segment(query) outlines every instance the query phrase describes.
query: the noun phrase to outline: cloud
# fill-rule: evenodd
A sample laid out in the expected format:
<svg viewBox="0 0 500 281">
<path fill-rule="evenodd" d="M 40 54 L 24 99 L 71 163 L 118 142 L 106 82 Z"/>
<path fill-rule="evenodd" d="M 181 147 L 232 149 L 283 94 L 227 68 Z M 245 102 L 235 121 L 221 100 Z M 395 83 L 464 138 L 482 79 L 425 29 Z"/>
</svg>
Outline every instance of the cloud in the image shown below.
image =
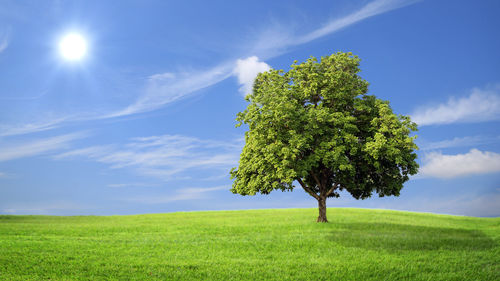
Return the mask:
<svg viewBox="0 0 500 281">
<path fill-rule="evenodd" d="M 262 72 L 268 71 L 271 67 L 267 63 L 260 61 L 258 57 L 252 56 L 245 59 L 238 59 L 236 62 L 236 66 L 233 73 L 237 76 L 239 84 L 242 85 L 239 90 L 241 94 L 245 95 L 251 93 L 254 81 L 257 75 Z"/>
<path fill-rule="evenodd" d="M 58 118 L 39 118 L 44 121 L 36 121 L 25 124 L 9 125 L 0 125 L 0 137 L 26 134 L 48 130 L 60 127 L 65 123 L 98 120 L 120 117 L 129 115 L 153 111 L 161 108 L 168 104 L 182 99 L 197 91 L 215 84 L 231 76 L 233 63 L 225 63 L 204 71 L 190 71 L 175 73 L 169 72 L 151 75 L 147 80 L 145 88 L 134 102 L 124 108 L 112 111 L 102 112 L 82 112 Z"/>
<path fill-rule="evenodd" d="M 39 139 L 27 142 L 15 143 L 4 143 L 0 145 L 0 162 L 5 161 L 39 155 L 47 152 L 51 152 L 70 147 L 70 143 L 75 140 L 87 137 L 89 135 L 86 133 L 73 133 L 49 138 Z"/>
<path fill-rule="evenodd" d="M 295 45 L 307 43 L 335 32 L 368 18 L 400 8 L 414 3 L 419 1 L 390 0 L 376 0 L 367 4 L 360 9 L 348 15 L 341 18 L 331 20 L 319 28 L 305 35 L 296 37 L 289 43 Z"/>
<path fill-rule="evenodd" d="M 119 183 L 117 184 L 108 184 L 107 187 L 114 188 L 135 187 L 151 187 L 158 186 L 158 184 L 146 183 Z"/>
<path fill-rule="evenodd" d="M 13 126 L 0 125 L 0 137 L 20 135 L 26 134 L 43 131 L 53 129 L 59 127 L 63 122 L 70 121 L 73 117 L 68 116 L 66 117 L 48 119 L 42 122 L 36 122 L 19 125 Z"/>
<path fill-rule="evenodd" d="M 485 89 L 474 88 L 469 96 L 457 99 L 453 97 L 449 99 L 447 103 L 434 106 L 423 107 L 416 110 L 411 116 L 413 121 L 422 126 L 429 125 L 459 123 L 468 123 L 500 120 L 500 85 L 498 85 Z"/>
<path fill-rule="evenodd" d="M 208 199 L 207 193 L 215 191 L 224 190 L 229 191 L 231 187 L 226 185 L 222 186 L 218 186 L 205 188 L 184 188 L 177 190 L 175 194 L 166 196 L 159 196 L 137 197 L 124 199 L 124 201 L 141 203 L 144 204 L 161 204 L 178 201 L 191 200 Z"/>
<path fill-rule="evenodd" d="M 444 155 L 440 152 L 433 152 L 429 153 L 424 156 L 424 164 L 420 169 L 420 176 L 425 177 L 447 179 L 455 178 L 469 175 L 491 173 L 500 172 L 500 154 L 494 152 L 482 151 L 475 149 L 471 149 L 468 153 L 453 155 Z"/>
<path fill-rule="evenodd" d="M 475 146 L 484 144 L 488 144 L 500 142 L 500 136 L 493 137 L 483 136 L 468 136 L 464 137 L 456 137 L 452 139 L 439 141 L 435 142 L 430 142 L 418 141 L 420 150 L 431 150 L 447 148 L 460 147 Z"/>
<path fill-rule="evenodd" d="M 174 73 L 169 72 L 165 73 L 151 75 L 148 80 L 146 88 L 139 98 L 135 102 L 123 109 L 101 117 L 102 118 L 110 118 L 152 111 L 160 108 L 167 104 L 177 101 L 201 89 L 211 86 L 220 82 L 231 76 L 231 63 L 224 63 L 210 69 L 202 71 L 194 71 Z"/>
<path fill-rule="evenodd" d="M 304 44 L 319 38 L 333 33 L 341 29 L 370 17 L 390 11 L 417 2 L 412 0 L 376 0 L 369 3 L 358 10 L 344 17 L 329 21 L 320 28 L 304 35 L 294 36 L 284 32 L 284 28 L 278 29 L 274 28 L 266 29 L 252 45 L 249 52 L 252 56 L 236 60 L 228 60 L 208 70 L 200 70 L 176 73 L 169 72 L 151 75 L 148 80 L 146 89 L 135 102 L 123 109 L 101 116 L 101 118 L 111 118 L 152 111 L 190 95 L 195 92 L 218 83 L 233 75 L 237 76 L 239 82 L 242 86 L 239 92 L 248 93 L 251 89 L 253 81 L 257 73 L 270 69 L 269 65 L 259 60 L 256 55 L 262 54 L 264 58 L 271 58 L 283 53 L 286 47 Z"/>
<path fill-rule="evenodd" d="M 64 159 L 76 157 L 84 157 L 94 161 L 110 165 L 111 169 L 128 168 L 132 168 L 140 174 L 166 180 L 179 179 L 175 176 L 190 177 L 189 172 L 195 169 L 222 169 L 227 170 L 237 164 L 242 145 L 239 140 L 232 142 L 222 142 L 207 140 L 202 140 L 195 138 L 177 135 L 164 135 L 162 136 L 156 136 L 140 138 L 135 138 L 125 145 L 120 145 L 96 146 L 70 151 L 54 156 L 55 159 Z"/>
<path fill-rule="evenodd" d="M 463 215 L 467 216 L 490 217 L 496 217 L 500 216 L 500 193 L 494 193 L 479 194 L 471 193 L 464 193 L 450 196 L 445 199 L 444 201 L 442 197 L 435 197 L 429 198 L 429 196 L 420 196 L 399 202 L 399 200 L 395 200 L 388 206 L 392 209 L 396 209 L 421 212 L 430 212 L 442 214 Z"/>
<path fill-rule="evenodd" d="M 297 35 L 290 31 L 290 25 L 274 25 L 270 27 L 266 27 L 265 31 L 261 33 L 257 40 L 252 44 L 251 53 L 266 59 L 285 53 L 288 47 L 302 45 L 334 33 L 368 18 L 410 5 L 420 1 L 418 0 L 375 0 L 367 4 L 355 11 L 342 17 L 329 20 L 320 27 L 302 35 Z"/>
<path fill-rule="evenodd" d="M 6 30 L 8 31 L 0 32 L 0 53 L 1 53 L 6 50 L 9 44 L 10 34 L 10 30 Z"/>
<path fill-rule="evenodd" d="M 74 202 L 64 202 L 42 203 L 31 202 L 29 203 L 8 203 L 7 206 L 1 206 L 0 213 L 4 214 L 21 215 L 53 215 L 60 214 L 67 215 L 69 211 L 81 215 L 83 210 L 90 210 L 89 206 L 85 206 Z"/>
<path fill-rule="evenodd" d="M 428 212 L 440 214 L 463 215 L 468 216 L 491 217 L 500 217 L 500 193 L 497 191 L 488 191 L 482 194 L 478 194 L 472 190 L 464 190 L 463 192 L 447 195 L 447 197 L 439 196 L 433 196 L 432 191 L 428 192 L 424 195 L 405 195 L 405 191 L 400 197 L 387 197 L 379 198 L 375 197 L 367 200 L 356 200 L 345 191 L 342 192 L 340 198 L 335 199 L 335 207 L 363 208 L 370 208 L 392 210 L 397 210 L 417 212 Z M 413 188 L 421 188 L 416 186 Z"/>
<path fill-rule="evenodd" d="M 167 72 L 151 75 L 145 82 L 144 88 L 133 102 L 123 108 L 97 113 L 83 113 L 72 116 L 50 120 L 43 122 L 33 122 L 25 125 L 15 126 L 0 126 L 0 136 L 18 135 L 42 131 L 56 128 L 65 123 L 113 118 L 154 111 L 189 96 L 202 89 L 209 87 L 235 75 L 242 86 L 239 92 L 248 93 L 255 77 L 258 72 L 268 70 L 270 66 L 259 60 L 271 58 L 286 52 L 287 47 L 300 45 L 333 33 L 341 29 L 370 17 L 390 11 L 416 2 L 412 0 L 376 0 L 343 17 L 328 21 L 321 27 L 303 35 L 294 35 L 290 32 L 289 24 L 279 29 L 275 26 L 267 27 L 254 42 L 247 44 L 251 46 L 245 56 L 233 55 L 226 60 L 208 69 L 202 69 L 174 72 Z"/>
<path fill-rule="evenodd" d="M 0 38 L 0 53 L 2 53 L 8 46 L 9 42 L 7 38 L 5 36 L 4 38 Z"/>
<path fill-rule="evenodd" d="M 477 196 L 469 194 L 446 200 L 436 200 L 423 205 L 428 205 L 429 209 L 434 208 L 437 212 L 441 213 L 456 214 L 469 216 L 492 217 L 500 217 L 500 194 L 496 193 L 488 194 Z"/>
<path fill-rule="evenodd" d="M 0 178 L 5 178 L 9 176 L 5 173 L 3 172 L 2 172 L 0 172 Z"/>
</svg>

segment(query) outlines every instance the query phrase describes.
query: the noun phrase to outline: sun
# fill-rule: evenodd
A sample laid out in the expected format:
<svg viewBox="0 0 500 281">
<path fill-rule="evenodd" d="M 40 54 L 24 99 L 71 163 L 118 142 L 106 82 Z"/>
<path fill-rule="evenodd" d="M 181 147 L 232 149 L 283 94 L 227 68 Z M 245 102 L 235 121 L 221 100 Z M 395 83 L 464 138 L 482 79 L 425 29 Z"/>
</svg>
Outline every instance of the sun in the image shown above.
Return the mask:
<svg viewBox="0 0 500 281">
<path fill-rule="evenodd" d="M 60 53 L 64 59 L 72 61 L 81 60 L 85 55 L 87 51 L 87 43 L 84 37 L 77 33 L 69 33 L 63 37 L 59 43 L 59 49 Z"/>
</svg>

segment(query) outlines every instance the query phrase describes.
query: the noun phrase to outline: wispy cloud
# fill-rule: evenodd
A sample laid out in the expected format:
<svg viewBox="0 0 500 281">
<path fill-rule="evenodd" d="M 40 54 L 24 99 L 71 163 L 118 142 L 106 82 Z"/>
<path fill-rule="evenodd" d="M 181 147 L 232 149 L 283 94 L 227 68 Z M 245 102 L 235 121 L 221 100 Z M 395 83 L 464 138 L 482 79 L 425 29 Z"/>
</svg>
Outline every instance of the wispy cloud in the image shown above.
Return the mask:
<svg viewBox="0 0 500 281">
<path fill-rule="evenodd" d="M 134 183 L 122 183 L 108 184 L 107 187 L 113 188 L 117 188 L 134 187 L 154 187 L 158 186 L 158 184 L 148 183 L 143 183 L 138 182 Z"/>
<path fill-rule="evenodd" d="M 230 191 L 230 186 L 223 185 L 225 186 L 206 187 L 202 188 L 195 187 L 189 188 L 184 188 L 177 190 L 175 194 L 164 196 L 151 196 L 137 197 L 124 199 L 124 201 L 135 202 L 145 204 L 161 204 L 178 201 L 191 200 L 196 200 L 205 199 L 209 198 L 208 193 L 215 191 L 223 190 Z"/>
<path fill-rule="evenodd" d="M 56 159 L 63 159 L 75 157 L 84 157 L 102 163 L 109 164 L 111 169 L 126 168 L 132 168 L 142 175 L 151 176 L 165 180 L 170 180 L 184 172 L 190 171 L 194 169 L 228 169 L 237 164 L 239 157 L 239 153 L 242 146 L 239 140 L 232 142 L 222 142 L 206 140 L 202 140 L 195 138 L 176 135 L 164 135 L 141 138 L 134 138 L 128 143 L 124 145 L 95 146 L 66 152 L 55 156 Z"/>
<path fill-rule="evenodd" d="M 5 161 L 21 158 L 30 157 L 38 155 L 49 152 L 54 152 L 63 149 L 69 148 L 72 141 L 83 138 L 87 137 L 88 133 L 81 133 L 75 133 L 57 136 L 48 138 L 38 139 L 27 142 L 19 142 L 1 143 L 0 148 L 0 162 Z"/>
<path fill-rule="evenodd" d="M 225 63 L 204 71 L 193 71 L 174 73 L 167 72 L 150 76 L 147 83 L 146 89 L 142 94 L 135 102 L 123 109 L 104 116 L 102 118 L 107 118 L 116 117 L 145 112 L 147 112 L 158 109 L 168 104 L 181 99 L 197 91 L 220 82 L 231 76 L 232 65 L 229 63 Z"/>
<path fill-rule="evenodd" d="M 500 217 L 500 194 L 496 193 L 492 194 L 488 194 L 477 196 L 465 195 L 457 196 L 457 198 L 453 198 L 446 200 L 434 200 L 434 202 L 428 202 L 429 208 L 434 208 L 438 210 L 438 212 L 451 214 L 455 214 L 471 216 L 490 217 Z M 424 203 L 422 207 L 423 207 L 427 204 Z"/>
<path fill-rule="evenodd" d="M 303 35 L 290 35 L 282 30 L 270 29 L 263 32 L 255 42 L 251 43 L 250 55 L 237 60 L 230 59 L 210 69 L 175 73 L 169 72 L 151 75 L 147 83 L 146 89 L 135 102 L 123 109 L 109 114 L 103 115 L 102 119 L 152 111 L 190 95 L 199 90 L 216 84 L 234 75 L 238 78 L 239 83 L 244 85 L 240 88 L 240 92 L 248 93 L 258 72 L 266 71 L 270 68 L 268 64 L 259 60 L 258 55 L 268 59 L 283 53 L 287 47 L 304 44 L 319 38 L 326 36 L 365 19 L 377 15 L 417 2 L 412 0 L 375 0 L 348 15 L 341 18 L 330 20 L 320 28 Z"/>
<path fill-rule="evenodd" d="M 90 210 L 89 206 L 84 206 L 75 202 L 64 202 L 42 203 L 36 203 L 33 202 L 29 203 L 10 203 L 5 206 L 0 207 L 0 213 L 4 214 L 23 215 L 54 215 L 60 213 L 64 214 L 68 214 L 68 212 L 73 212 L 78 211 L 77 214 L 81 214 L 83 210 Z"/>
<path fill-rule="evenodd" d="M 434 142 L 427 142 L 419 140 L 418 143 L 420 150 L 431 150 L 448 148 L 459 147 L 467 147 L 488 144 L 496 143 L 500 143 L 500 136 L 493 137 L 489 136 L 468 136 L 464 137 L 456 137 L 452 139 L 445 140 Z"/>
<path fill-rule="evenodd" d="M 424 163 L 420 170 L 420 177 L 426 177 L 448 179 L 477 174 L 495 173 L 500 171 L 500 154 L 494 152 L 482 151 L 475 149 L 471 149 L 467 154 L 445 155 L 440 152 L 432 152 L 424 155 Z"/>
<path fill-rule="evenodd" d="M 447 103 L 434 106 L 430 106 L 418 108 L 411 116 L 413 121 L 422 126 L 429 125 L 459 123 L 467 123 L 500 120 L 500 85 L 495 86 L 482 89 L 474 88 L 469 96 L 460 98 L 450 98 Z"/>
<path fill-rule="evenodd" d="M 500 192 L 490 191 L 480 195 L 476 194 L 472 189 L 461 193 L 449 194 L 444 201 L 441 196 L 433 196 L 417 195 L 405 196 L 404 193 L 398 198 L 392 197 L 374 198 L 367 200 L 357 200 L 344 191 L 339 198 L 335 200 L 335 207 L 371 208 L 409 211 L 424 212 L 429 212 L 441 214 L 464 215 L 469 216 L 492 217 L 496 217 L 500 216 Z M 416 186 L 413 188 L 420 188 Z"/>
<path fill-rule="evenodd" d="M 365 5 L 359 9 L 345 16 L 329 20 L 320 27 L 305 34 L 294 34 L 289 25 L 275 24 L 271 26 L 266 26 L 266 30 L 260 33 L 253 43 L 249 43 L 250 47 L 249 53 L 253 55 L 245 59 L 237 59 L 234 75 L 236 75 L 241 86 L 240 91 L 243 95 L 248 94 L 251 90 L 256 75 L 260 72 L 266 71 L 271 67 L 260 59 L 266 60 L 277 56 L 287 52 L 290 47 L 301 45 L 332 34 L 352 25 L 371 17 L 391 11 L 420 1 L 418 0 L 375 0 Z"/>
<path fill-rule="evenodd" d="M 413 0 L 375 0 L 345 16 L 327 21 L 319 28 L 305 34 L 293 34 L 293 32 L 284 32 L 284 28 L 267 27 L 253 42 L 244 44 L 251 46 L 244 55 L 232 54 L 225 60 L 211 68 L 153 74 L 148 78 L 142 91 L 138 93 L 137 97 L 130 105 L 114 110 L 91 114 L 83 113 L 61 118 L 52 119 L 42 122 L 32 122 L 28 124 L 15 126 L 0 126 L 0 136 L 19 135 L 53 129 L 69 122 L 83 121 L 113 118 L 154 111 L 187 97 L 202 89 L 212 86 L 232 76 L 236 76 L 241 85 L 240 92 L 248 93 L 257 73 L 269 69 L 269 65 L 262 60 L 271 58 L 286 52 L 288 47 L 300 45 L 328 35 L 368 18 L 417 2 Z"/>
<path fill-rule="evenodd" d="M 391 0 L 376 0 L 367 4 L 360 9 L 346 16 L 328 21 L 328 22 L 321 27 L 305 35 L 294 38 L 289 44 L 293 44 L 295 45 L 307 43 L 335 32 L 368 18 L 394 10 L 414 3 L 419 1 Z"/>
<path fill-rule="evenodd" d="M 2 32 L 0 32 L 0 53 L 1 53 L 6 50 L 9 44 L 10 38 L 10 30 L 6 30 Z"/>
<path fill-rule="evenodd" d="M 7 38 L 5 36 L 4 38 L 0 38 L 0 53 L 1 53 L 6 49 L 7 49 L 9 42 Z"/>
<path fill-rule="evenodd" d="M 285 53 L 288 47 L 296 46 L 308 43 L 315 40 L 332 34 L 352 25 L 374 16 L 378 15 L 410 5 L 420 1 L 418 0 L 375 0 L 348 14 L 342 17 L 334 18 L 326 22 L 320 27 L 304 34 L 294 34 L 290 29 L 290 25 L 282 25 L 276 24 L 267 28 L 259 36 L 252 45 L 250 53 L 266 59 Z"/>
<path fill-rule="evenodd" d="M 54 118 L 46 119 L 45 121 L 21 124 L 19 125 L 9 125 L 11 126 L 4 125 L 0 125 L 0 137 L 20 135 L 38 132 L 44 131 L 56 128 L 60 126 L 63 122 L 71 120 L 74 117 L 66 116 L 67 117 Z"/>
<path fill-rule="evenodd" d="M 252 90 L 253 84 L 256 77 L 259 73 L 267 71 L 272 68 L 266 63 L 261 61 L 260 62 L 258 57 L 252 56 L 245 59 L 238 59 L 236 62 L 236 66 L 233 73 L 237 76 L 239 84 L 241 85 L 240 89 L 240 93 L 243 95 L 249 94 Z"/>
<path fill-rule="evenodd" d="M 395 201 L 389 208 L 423 212 L 431 212 L 443 214 L 462 215 L 468 216 L 491 217 L 496 217 L 500 216 L 500 193 L 491 193 L 479 195 L 468 193 L 470 194 L 457 194 L 454 196 L 448 196 L 445 201 L 440 197 L 431 198 L 427 197 L 419 197 L 401 202 Z"/>
</svg>

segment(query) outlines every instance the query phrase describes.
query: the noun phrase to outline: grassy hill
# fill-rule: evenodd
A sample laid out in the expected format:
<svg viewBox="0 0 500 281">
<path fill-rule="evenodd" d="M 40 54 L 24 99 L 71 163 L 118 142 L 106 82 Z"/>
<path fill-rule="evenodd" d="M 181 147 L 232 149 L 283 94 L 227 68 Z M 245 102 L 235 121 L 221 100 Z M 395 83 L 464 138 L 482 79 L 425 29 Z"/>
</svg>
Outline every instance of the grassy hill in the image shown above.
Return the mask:
<svg viewBox="0 0 500 281">
<path fill-rule="evenodd" d="M 329 208 L 328 213 L 329 224 L 316 224 L 317 209 L 294 209 L 196 212 L 127 216 L 88 216 L 66 217 L 42 216 L 0 216 L 0 280 L 219 280 L 481 280 L 500 280 L 500 218 L 478 218 L 376 210 Z"/>
</svg>

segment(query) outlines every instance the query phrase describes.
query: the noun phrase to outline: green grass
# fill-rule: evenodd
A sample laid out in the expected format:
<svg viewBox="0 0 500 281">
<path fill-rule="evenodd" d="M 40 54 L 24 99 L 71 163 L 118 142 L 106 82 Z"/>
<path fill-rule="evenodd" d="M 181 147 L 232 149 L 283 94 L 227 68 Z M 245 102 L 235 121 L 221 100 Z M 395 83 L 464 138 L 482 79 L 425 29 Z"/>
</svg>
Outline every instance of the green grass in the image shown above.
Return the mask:
<svg viewBox="0 0 500 281">
<path fill-rule="evenodd" d="M 317 209 L 294 209 L 196 212 L 127 216 L 87 216 L 65 217 L 43 216 L 0 216 L 0 280 L 409 280 L 500 280 L 500 218 L 477 218 L 377 210 L 329 208 L 328 212 L 329 224 L 316 224 Z"/>
</svg>

